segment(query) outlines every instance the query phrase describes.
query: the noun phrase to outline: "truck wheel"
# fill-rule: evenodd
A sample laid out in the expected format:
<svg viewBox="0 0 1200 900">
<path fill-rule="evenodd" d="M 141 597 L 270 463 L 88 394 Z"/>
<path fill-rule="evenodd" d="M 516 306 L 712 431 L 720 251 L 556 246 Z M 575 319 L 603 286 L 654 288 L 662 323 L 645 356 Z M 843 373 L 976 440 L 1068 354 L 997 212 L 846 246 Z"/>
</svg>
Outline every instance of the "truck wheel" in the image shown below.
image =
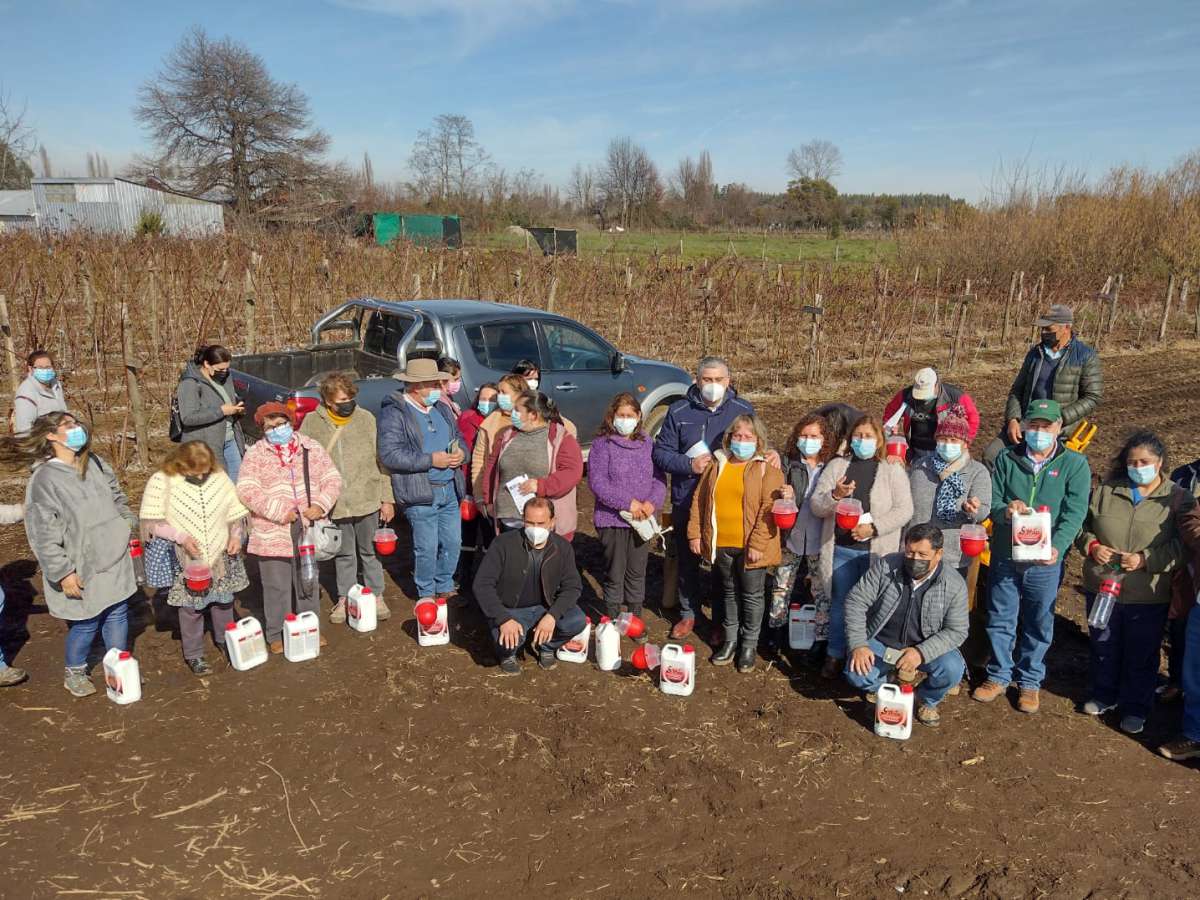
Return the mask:
<svg viewBox="0 0 1200 900">
<path fill-rule="evenodd" d="M 656 439 L 670 407 L 678 398 L 672 398 L 672 399 L 656 405 L 646 417 L 644 423 L 644 429 L 651 440 Z"/>
</svg>

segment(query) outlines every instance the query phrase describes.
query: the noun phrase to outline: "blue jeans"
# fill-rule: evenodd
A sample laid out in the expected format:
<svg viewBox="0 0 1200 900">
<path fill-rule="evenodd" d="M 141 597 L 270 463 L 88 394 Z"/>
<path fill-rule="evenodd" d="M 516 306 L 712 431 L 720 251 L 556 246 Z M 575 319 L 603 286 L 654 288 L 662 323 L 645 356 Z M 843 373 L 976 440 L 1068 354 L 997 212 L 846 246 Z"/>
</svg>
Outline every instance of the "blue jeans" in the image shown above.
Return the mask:
<svg viewBox="0 0 1200 900">
<path fill-rule="evenodd" d="M 1147 718 L 1152 707 L 1159 669 L 1161 644 L 1169 605 L 1165 603 L 1147 605 L 1115 603 L 1107 628 L 1100 630 L 1090 627 L 1090 670 L 1093 699 L 1105 706 L 1117 704 L 1121 714 Z M 1089 615 L 1095 595 L 1089 592 L 1085 599 Z"/>
<path fill-rule="evenodd" d="M 461 547 L 461 520 L 457 493 L 453 482 L 442 485 L 433 485 L 433 501 L 431 505 L 406 507 L 404 511 L 411 526 L 414 557 L 414 581 L 419 598 L 451 595 L 454 591 L 453 577 L 458 565 Z"/>
<path fill-rule="evenodd" d="M 1194 740 L 1200 740 L 1200 612 L 1193 606 L 1187 619 L 1185 646 L 1182 670 L 1182 686 L 1184 693 L 1184 709 L 1182 727 L 1182 736 Z"/>
<path fill-rule="evenodd" d="M 835 545 L 833 558 L 832 587 L 827 655 L 837 659 L 843 659 L 847 656 L 845 625 L 845 600 L 852 589 L 867 571 L 870 565 L 870 551 Z"/>
<path fill-rule="evenodd" d="M 122 600 L 106 609 L 92 618 L 68 622 L 68 630 L 65 642 L 65 664 L 67 668 L 82 668 L 86 666 L 88 654 L 96 635 L 97 631 L 101 631 L 106 650 L 116 648 L 122 650 L 128 649 L 128 608 L 126 600 Z"/>
<path fill-rule="evenodd" d="M 992 656 L 987 667 L 987 680 L 1006 686 L 1015 680 L 1020 689 L 1039 690 L 1046 674 L 1044 658 L 1052 642 L 1056 599 L 1060 582 L 1061 562 L 1050 565 L 1014 562 L 1010 559 L 998 560 L 994 559 L 989 575 L 986 631 Z M 1021 632 L 1018 639 L 1018 619 Z"/>
<path fill-rule="evenodd" d="M 950 689 L 961 683 L 965 670 L 965 662 L 959 650 L 955 649 L 919 666 L 919 670 L 927 674 L 927 678 L 916 688 L 917 701 L 933 708 L 944 699 Z M 846 680 L 855 688 L 864 692 L 875 692 L 887 679 L 894 669 L 893 665 L 884 662 L 885 646 L 877 640 L 872 639 L 866 644 L 875 655 L 874 666 L 865 676 L 850 671 L 848 664 L 845 670 Z"/>
<path fill-rule="evenodd" d="M 572 638 L 583 630 L 586 624 L 586 616 L 578 606 L 572 606 L 556 624 L 552 638 L 542 646 L 551 651 L 556 651 Z M 509 616 L 522 626 L 524 633 L 522 642 L 526 639 L 543 616 L 547 614 L 547 608 L 540 604 L 535 606 L 511 608 L 507 610 Z M 492 623 L 491 633 L 497 657 L 501 659 L 515 656 L 520 647 L 509 649 L 501 646 L 499 639 L 499 624 Z"/>
<path fill-rule="evenodd" d="M 226 472 L 230 479 L 236 484 L 242 460 L 242 454 L 235 441 L 231 440 L 226 440 L 223 446 L 223 460 Z"/>
</svg>

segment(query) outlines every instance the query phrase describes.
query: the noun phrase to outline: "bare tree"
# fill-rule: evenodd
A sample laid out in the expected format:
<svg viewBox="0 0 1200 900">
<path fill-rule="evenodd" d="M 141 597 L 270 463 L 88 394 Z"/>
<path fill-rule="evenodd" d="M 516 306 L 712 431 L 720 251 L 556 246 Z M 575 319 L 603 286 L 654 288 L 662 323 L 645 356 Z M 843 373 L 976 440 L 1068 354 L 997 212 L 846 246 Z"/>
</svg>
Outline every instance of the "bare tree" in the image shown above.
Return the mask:
<svg viewBox="0 0 1200 900">
<path fill-rule="evenodd" d="M 39 145 L 38 152 L 39 159 L 42 167 L 42 177 L 47 178 L 53 177 L 52 164 L 47 150 L 44 145 Z"/>
<path fill-rule="evenodd" d="M 33 174 L 28 161 L 32 156 L 37 145 L 35 133 L 27 122 L 27 106 L 23 104 L 19 108 L 0 83 L 0 189 L 23 189 L 28 187 Z"/>
<path fill-rule="evenodd" d="M 576 209 L 583 212 L 590 212 L 595 204 L 596 196 L 596 176 L 594 171 L 591 167 L 576 163 L 572 169 L 568 186 L 569 200 Z"/>
<path fill-rule="evenodd" d="M 247 213 L 306 188 L 309 194 L 316 193 L 332 172 L 320 161 L 329 144 L 328 135 L 312 126 L 308 97 L 296 86 L 273 80 L 260 56 L 228 37 L 215 42 L 199 27 L 188 32 L 167 58 L 161 71 L 141 86 L 134 116 L 147 130 L 157 149 L 157 158 L 141 161 L 134 169 L 159 170 L 166 164 L 179 172 L 188 191 L 199 194 L 216 188 L 229 191 L 238 212 Z"/>
<path fill-rule="evenodd" d="M 663 193 L 657 168 L 643 147 L 633 142 L 631 138 L 615 138 L 610 142 L 605 159 L 599 170 L 600 189 L 609 203 L 620 211 L 619 218 L 623 226 L 629 227 L 635 216 L 644 219 L 652 207 L 657 205 Z"/>
<path fill-rule="evenodd" d="M 87 165 L 88 177 L 95 178 L 106 178 L 111 177 L 111 170 L 108 161 L 99 153 L 87 153 Z"/>
<path fill-rule="evenodd" d="M 694 161 L 688 156 L 679 161 L 675 173 L 671 176 L 672 189 L 690 216 L 697 221 L 703 220 L 713 203 L 714 191 L 711 157 L 707 150 L 701 152 L 698 160 Z"/>
<path fill-rule="evenodd" d="M 432 129 L 419 131 L 409 161 L 418 188 L 430 199 L 466 198 L 479 192 L 491 158 L 476 139 L 473 123 L 466 116 L 455 114 L 442 114 L 435 118 Z"/>
<path fill-rule="evenodd" d="M 843 161 L 841 152 L 838 147 L 828 140 L 815 139 L 789 152 L 787 160 L 788 172 L 793 180 L 805 179 L 830 181 L 840 175 Z"/>
<path fill-rule="evenodd" d="M 364 188 L 368 191 L 373 191 L 375 184 L 372 162 L 367 151 L 364 150 L 362 166 L 362 180 Z"/>
</svg>

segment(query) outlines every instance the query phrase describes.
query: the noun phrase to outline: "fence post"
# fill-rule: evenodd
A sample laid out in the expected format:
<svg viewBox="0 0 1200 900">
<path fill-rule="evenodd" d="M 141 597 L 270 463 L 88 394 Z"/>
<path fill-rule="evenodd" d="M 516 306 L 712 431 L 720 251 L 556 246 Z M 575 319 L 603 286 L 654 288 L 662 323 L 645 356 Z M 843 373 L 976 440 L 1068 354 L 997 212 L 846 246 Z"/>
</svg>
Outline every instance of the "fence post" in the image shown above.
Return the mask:
<svg viewBox="0 0 1200 900">
<path fill-rule="evenodd" d="M 1158 335 L 1158 341 L 1163 342 L 1166 338 L 1170 313 L 1175 291 L 1175 274 L 1172 273 L 1169 278 Z"/>
<path fill-rule="evenodd" d="M 1095 298 L 1100 301 L 1097 325 L 1097 332 L 1094 344 L 1096 350 L 1100 350 L 1105 332 L 1105 327 L 1106 303 L 1110 298 L 1114 278 L 1111 275 L 1107 277 L 1102 289 L 1095 294 Z"/>
<path fill-rule="evenodd" d="M 1018 281 L 1018 272 L 1014 271 L 1010 280 L 1010 287 L 1006 303 L 1003 312 L 1001 339 L 1001 346 L 1006 346 L 1009 338 L 1011 325 L 1011 312 Z"/>
<path fill-rule="evenodd" d="M 952 371 L 958 362 L 961 350 L 961 344 L 965 334 L 968 305 L 974 297 L 971 293 L 971 281 L 967 278 L 964 293 L 961 297 L 957 298 L 960 302 L 958 324 L 953 338 L 947 367 L 948 371 Z"/>
<path fill-rule="evenodd" d="M 1180 310 L 1185 316 L 1187 312 L 1187 305 L 1190 288 L 1190 277 L 1185 277 L 1181 286 L 1180 299 Z"/>
<path fill-rule="evenodd" d="M 143 368 L 144 363 L 136 358 L 133 350 L 131 329 L 129 325 L 127 302 L 123 297 L 121 303 L 122 355 L 122 362 L 126 375 L 127 394 L 130 406 L 130 413 L 134 422 L 138 468 L 145 470 L 149 465 L 149 436 L 138 377 L 139 370 Z"/>
<path fill-rule="evenodd" d="M 821 378 L 821 350 L 820 346 L 821 326 L 821 317 L 823 313 L 823 297 L 821 293 L 816 293 L 813 304 L 805 309 L 811 316 L 810 336 L 808 349 L 809 354 L 806 379 L 809 384 L 815 383 Z"/>
<path fill-rule="evenodd" d="M 244 272 L 243 282 L 244 310 L 246 334 L 245 344 L 247 353 L 252 354 L 256 352 L 256 329 L 255 314 L 256 298 L 252 273 L 254 252 Z"/>
</svg>

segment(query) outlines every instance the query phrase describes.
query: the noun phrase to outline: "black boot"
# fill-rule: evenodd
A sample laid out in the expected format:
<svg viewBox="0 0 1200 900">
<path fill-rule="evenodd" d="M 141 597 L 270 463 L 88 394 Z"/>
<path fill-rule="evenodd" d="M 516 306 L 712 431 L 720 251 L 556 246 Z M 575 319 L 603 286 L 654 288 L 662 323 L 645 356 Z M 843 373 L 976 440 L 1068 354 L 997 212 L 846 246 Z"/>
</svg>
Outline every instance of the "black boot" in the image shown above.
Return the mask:
<svg viewBox="0 0 1200 900">
<path fill-rule="evenodd" d="M 738 673 L 747 673 L 754 669 L 756 658 L 756 649 L 755 645 L 751 643 L 743 642 L 737 654 L 736 665 Z"/>
<path fill-rule="evenodd" d="M 733 661 L 737 644 L 736 641 L 725 641 L 713 654 L 710 658 L 710 662 L 714 665 L 719 666 L 729 665 Z"/>
</svg>

